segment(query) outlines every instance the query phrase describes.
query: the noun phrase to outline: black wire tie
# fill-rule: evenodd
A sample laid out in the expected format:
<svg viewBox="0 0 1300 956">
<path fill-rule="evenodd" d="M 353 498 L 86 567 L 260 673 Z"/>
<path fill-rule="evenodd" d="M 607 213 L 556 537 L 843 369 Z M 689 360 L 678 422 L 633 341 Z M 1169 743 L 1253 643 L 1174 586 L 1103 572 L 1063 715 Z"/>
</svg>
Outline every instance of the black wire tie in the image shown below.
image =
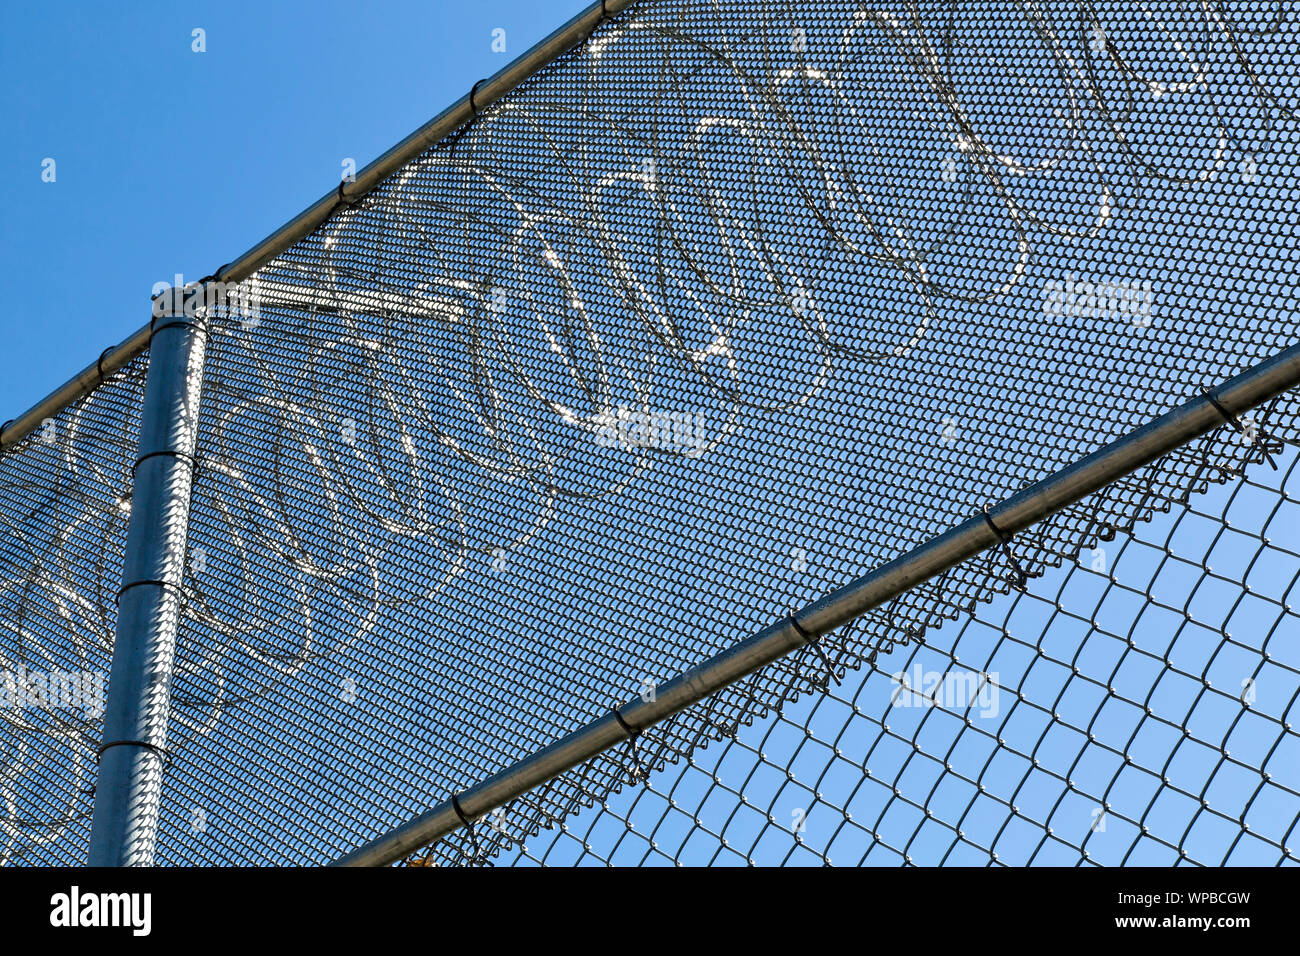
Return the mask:
<svg viewBox="0 0 1300 956">
<path fill-rule="evenodd" d="M 985 505 L 981 513 L 988 526 L 999 540 L 1001 549 L 1006 559 L 1013 569 L 1014 573 L 1010 580 L 1011 584 L 1018 590 L 1024 590 L 1028 580 L 1028 576 L 1013 551 L 1010 545 L 1012 538 L 1003 533 L 994 522 L 989 511 L 989 506 Z"/>
<path fill-rule="evenodd" d="M 1256 448 L 1274 471 L 1278 470 L 1278 466 L 1272 455 L 1272 450 L 1280 450 L 1280 443 L 1274 445 L 1267 434 L 1256 423 L 1252 430 L 1248 430 L 1238 417 L 1225 408 L 1217 399 L 1210 388 L 1202 387 L 1202 394 L 1218 412 L 1226 423 L 1230 424 Z"/>
</svg>

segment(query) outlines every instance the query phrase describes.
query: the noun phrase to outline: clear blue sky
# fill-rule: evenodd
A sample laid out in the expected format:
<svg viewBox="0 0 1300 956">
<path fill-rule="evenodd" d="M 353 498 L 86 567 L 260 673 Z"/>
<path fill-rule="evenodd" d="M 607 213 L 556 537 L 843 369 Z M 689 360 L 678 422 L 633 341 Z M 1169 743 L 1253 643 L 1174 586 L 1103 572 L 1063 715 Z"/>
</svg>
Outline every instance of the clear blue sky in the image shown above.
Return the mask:
<svg viewBox="0 0 1300 956">
<path fill-rule="evenodd" d="M 15 416 L 146 321 L 151 287 L 179 272 L 191 280 L 210 274 L 337 184 L 345 156 L 362 166 L 582 8 L 588 0 L 497 0 L 491 4 L 426 0 L 377 0 L 367 3 L 220 2 L 92 4 L 53 0 L 37 4 L 0 3 L 0 114 L 5 125 L 0 170 L 7 193 L 0 218 L 0 294 L 5 355 L 0 376 L 0 421 Z M 506 52 L 492 51 L 492 30 L 505 29 Z M 206 53 L 192 51 L 194 28 L 205 30 Z M 41 179 L 46 158 L 55 159 L 55 182 Z"/>
</svg>

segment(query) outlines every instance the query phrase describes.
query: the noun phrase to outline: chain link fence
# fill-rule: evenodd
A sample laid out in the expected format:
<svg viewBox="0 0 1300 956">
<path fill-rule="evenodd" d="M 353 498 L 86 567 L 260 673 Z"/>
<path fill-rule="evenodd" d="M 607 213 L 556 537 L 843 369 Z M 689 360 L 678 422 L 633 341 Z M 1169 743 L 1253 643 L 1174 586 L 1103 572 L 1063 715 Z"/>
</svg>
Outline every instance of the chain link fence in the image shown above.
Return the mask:
<svg viewBox="0 0 1300 956">
<path fill-rule="evenodd" d="M 576 776 L 582 790 L 523 797 L 436 847 L 408 858 L 408 865 L 1148 865 L 1268 865 L 1296 863 L 1295 838 L 1300 816 L 1300 743 L 1294 723 L 1300 691 L 1295 600 L 1300 574 L 1295 538 L 1300 481 L 1294 431 L 1275 473 L 1261 463 L 1110 538 L 1084 547 L 1019 591 L 1011 588 L 916 642 L 845 673 L 839 684 L 819 687 L 816 660 L 780 670 L 786 689 L 769 712 L 728 734 L 705 735 L 682 748 L 680 730 L 646 732 L 638 745 L 658 769 L 641 779 L 626 755 L 614 782 L 595 764 Z M 685 720 L 706 727 L 712 701 Z M 1233 449 L 1212 443 L 1206 452 L 1233 461 Z"/>
<path fill-rule="evenodd" d="M 258 271 L 246 285 L 258 307 L 216 319 L 209 344 L 158 862 L 323 864 L 521 759 L 781 617 L 1294 343 L 1295 18 L 1248 3 L 764 3 L 643 0 Z M 972 862 L 1138 862 L 1161 858 L 1287 860 L 1297 782 L 1285 773 L 1296 629 L 1281 576 L 1255 594 L 1255 567 L 1282 574 L 1298 548 L 1274 517 L 1294 502 L 1294 397 L 1227 427 L 872 613 L 410 859 L 416 862 Z M 1229 668 L 1269 703 L 1245 705 L 1223 676 L 1186 711 L 1173 685 L 1199 674 L 1184 644 L 1224 660 L 1240 649 L 1259 658 Z M 1220 732 L 1225 693 L 1277 748 L 1261 753 Z M 1181 527 L 1202 537 L 1157 547 L 1174 583 L 1142 579 L 1152 537 Z M 1260 560 L 1211 573 L 1199 549 L 1226 539 Z M 1197 602 L 1254 607 L 1248 638 Z M 1180 836 L 1162 801 L 1200 801 Z M 1249 808 L 1238 807 L 1241 767 L 1264 777 Z M 1281 467 L 1237 482 L 1218 483 L 1269 454 Z M 112 635 L 110 601 L 79 584 Z M 48 851 L 74 862 L 85 846 L 71 836 Z M 1232 848 L 1213 842 L 1225 819 L 1237 828 Z M 1187 742 L 1160 752 L 1166 730 Z"/>
<path fill-rule="evenodd" d="M 0 458 L 0 520 L 3 524 L 3 546 L 0 550 L 0 863 L 35 865 L 64 865 L 84 863 L 116 615 L 116 596 L 120 585 L 146 361 L 137 359 L 90 395 L 48 420 Z"/>
</svg>

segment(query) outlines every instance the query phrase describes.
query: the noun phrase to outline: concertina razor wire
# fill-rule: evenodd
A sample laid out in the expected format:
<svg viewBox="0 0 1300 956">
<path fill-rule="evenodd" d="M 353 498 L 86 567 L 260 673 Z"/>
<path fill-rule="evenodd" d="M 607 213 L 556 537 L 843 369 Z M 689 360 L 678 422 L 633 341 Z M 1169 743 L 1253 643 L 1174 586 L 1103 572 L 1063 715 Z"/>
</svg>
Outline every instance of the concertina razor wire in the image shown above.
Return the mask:
<svg viewBox="0 0 1300 956">
<path fill-rule="evenodd" d="M 208 353 L 158 862 L 322 864 L 694 665 L 796 606 L 913 547 L 1293 342 L 1295 26 L 1282 5 L 1120 2 L 1096 4 L 712 3 L 643 0 L 258 271 L 245 285 L 255 308 L 215 315 Z M 1252 412 L 1249 441 L 1232 424 L 1023 533 L 996 549 L 645 733 L 410 859 L 417 862 L 990 862 L 1293 861 L 1295 733 L 1294 397 Z M 136 362 L 5 457 L 7 674 L 104 673 L 111 642 L 141 376 Z M 4 856 L 15 863 L 81 861 L 98 730 L 93 706 L 5 710 Z"/>
</svg>

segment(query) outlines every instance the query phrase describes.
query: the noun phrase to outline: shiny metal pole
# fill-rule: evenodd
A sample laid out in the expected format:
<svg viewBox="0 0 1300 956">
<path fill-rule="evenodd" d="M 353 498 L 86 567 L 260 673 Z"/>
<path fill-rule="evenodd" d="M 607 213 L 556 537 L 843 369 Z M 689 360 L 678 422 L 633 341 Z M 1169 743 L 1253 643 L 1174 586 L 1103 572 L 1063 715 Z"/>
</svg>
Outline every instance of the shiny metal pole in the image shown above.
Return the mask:
<svg viewBox="0 0 1300 956">
<path fill-rule="evenodd" d="M 153 863 L 165 757 L 176 638 L 180 618 L 191 490 L 207 332 L 201 289 L 173 290 L 155 301 L 155 316 L 151 324 L 148 370 L 121 588 L 118 595 L 118 616 L 99 759 L 88 863 L 92 866 L 147 866 Z"/>
</svg>

